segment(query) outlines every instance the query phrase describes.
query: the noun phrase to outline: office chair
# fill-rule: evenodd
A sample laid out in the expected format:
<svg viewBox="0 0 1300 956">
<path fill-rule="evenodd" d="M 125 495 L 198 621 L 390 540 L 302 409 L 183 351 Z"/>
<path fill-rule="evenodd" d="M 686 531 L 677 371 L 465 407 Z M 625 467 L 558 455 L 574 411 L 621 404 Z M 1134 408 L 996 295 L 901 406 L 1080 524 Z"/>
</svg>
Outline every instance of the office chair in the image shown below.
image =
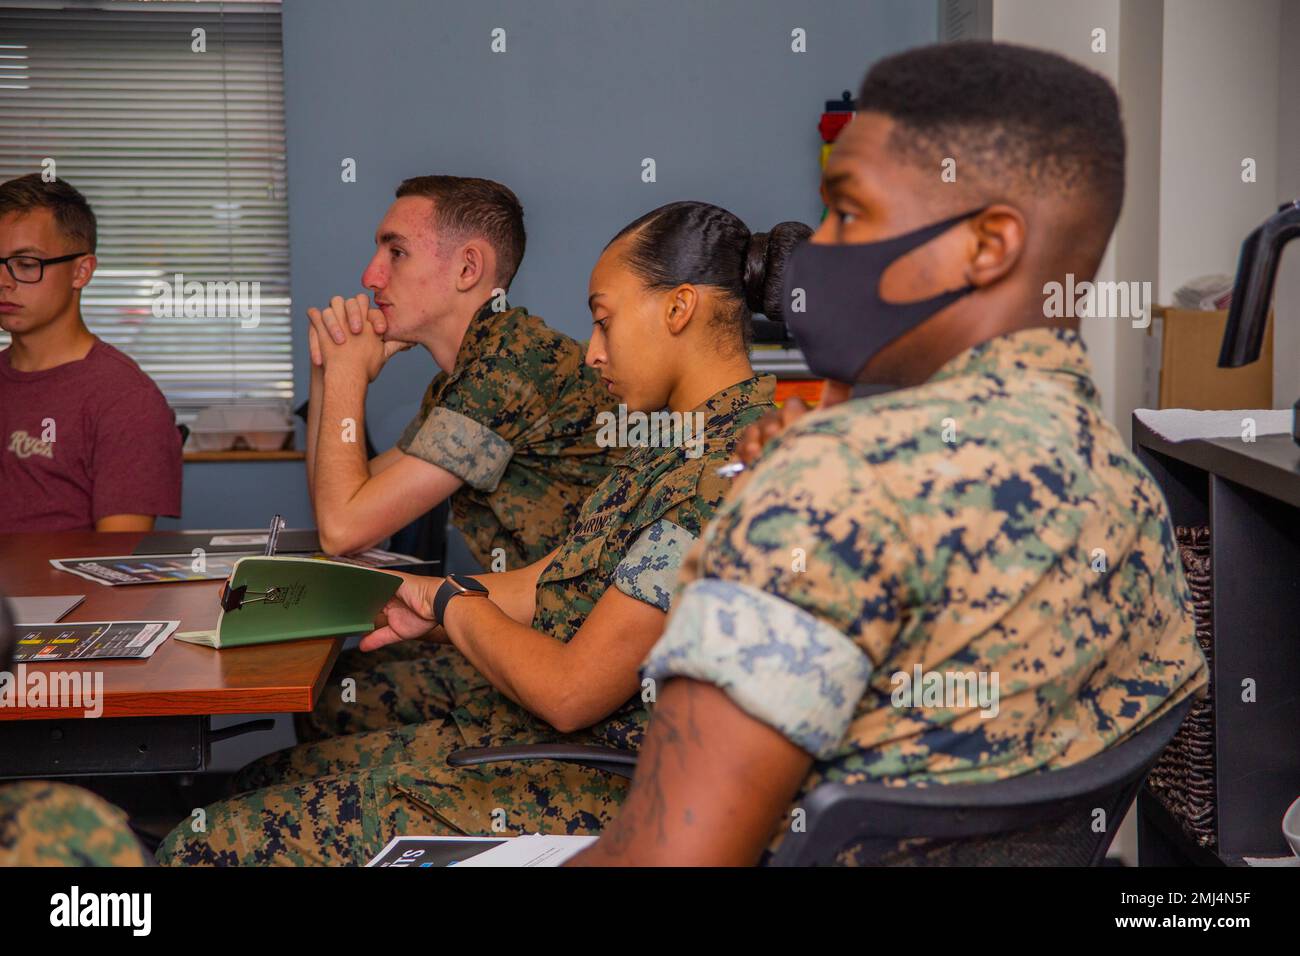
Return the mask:
<svg viewBox="0 0 1300 956">
<path fill-rule="evenodd" d="M 1192 703 L 1190 697 L 1131 739 L 1074 766 L 988 783 L 897 787 L 876 783 L 823 783 L 803 800 L 804 826 L 802 832 L 788 832 L 767 863 L 772 866 L 857 865 L 1056 865 L 1099 866 L 1153 764 L 1178 730 Z M 637 754 L 595 746 L 555 744 L 530 744 L 456 751 L 447 760 L 454 767 L 476 766 L 510 760 L 554 759 L 632 777 Z"/>
<path fill-rule="evenodd" d="M 449 766 L 460 768 L 517 760 L 525 761 L 546 759 L 575 764 L 612 773 L 630 779 L 634 776 L 637 753 L 603 746 L 556 743 L 540 743 L 464 749 L 450 753 L 447 761 Z"/>
</svg>

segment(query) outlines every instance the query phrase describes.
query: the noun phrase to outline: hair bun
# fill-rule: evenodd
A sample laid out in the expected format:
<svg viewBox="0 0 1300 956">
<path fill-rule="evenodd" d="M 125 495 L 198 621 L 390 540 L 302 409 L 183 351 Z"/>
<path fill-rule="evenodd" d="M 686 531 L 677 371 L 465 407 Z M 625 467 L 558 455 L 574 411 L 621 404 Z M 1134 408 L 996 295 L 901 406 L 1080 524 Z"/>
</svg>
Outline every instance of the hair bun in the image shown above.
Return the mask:
<svg viewBox="0 0 1300 956">
<path fill-rule="evenodd" d="M 786 221 L 775 225 L 770 232 L 752 234 L 746 251 L 743 282 L 746 304 L 752 313 L 759 313 L 774 321 L 783 321 L 784 315 L 783 288 L 786 263 L 793 248 L 810 237 L 814 231 L 802 222 Z"/>
<path fill-rule="evenodd" d="M 743 286 L 746 305 L 752 313 L 764 313 L 764 294 L 768 270 L 767 256 L 769 244 L 769 232 L 751 233 L 746 247 L 743 271 Z"/>
</svg>

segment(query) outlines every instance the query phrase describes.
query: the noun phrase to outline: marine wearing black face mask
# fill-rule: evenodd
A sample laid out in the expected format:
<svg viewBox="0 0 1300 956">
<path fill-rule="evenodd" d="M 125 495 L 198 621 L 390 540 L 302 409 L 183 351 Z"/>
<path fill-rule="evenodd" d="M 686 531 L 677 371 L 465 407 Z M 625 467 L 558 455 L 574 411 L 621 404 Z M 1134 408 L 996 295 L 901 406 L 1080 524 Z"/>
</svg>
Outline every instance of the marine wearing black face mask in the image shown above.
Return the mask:
<svg viewBox="0 0 1300 956">
<path fill-rule="evenodd" d="M 1124 149 L 1117 97 L 1106 80 L 1056 55 L 1008 45 L 963 42 L 918 49 L 877 63 L 863 83 L 857 116 L 840 134 L 824 172 L 825 220 L 788 265 L 788 318 L 813 370 L 846 381 L 899 386 L 893 392 L 827 406 L 798 420 L 757 454 L 683 567 L 666 630 L 642 669 L 659 693 L 631 792 L 616 820 L 578 863 L 751 864 L 800 832 L 790 825 L 819 784 L 830 781 L 961 786 L 1072 766 L 1127 739 L 1205 686 L 1207 678 L 1164 496 L 1104 413 L 1076 322 L 1046 318 L 1041 290 L 1047 281 L 1094 275 L 1122 205 Z M 992 694 L 946 698 L 942 689 L 964 675 Z M 957 182 L 940 179 L 946 158 L 956 160 Z M 1107 556 L 1104 573 L 1091 564 L 1097 548 Z M 939 693 L 893 693 L 903 687 L 939 688 Z"/>
<path fill-rule="evenodd" d="M 829 245 L 804 242 L 793 252 L 786 274 L 786 302 L 796 301 L 796 293 L 801 291 L 805 309 L 792 309 L 786 321 L 811 371 L 817 376 L 844 382 L 855 382 L 872 357 L 891 342 L 976 289 L 972 284 L 914 302 L 890 302 L 881 297 L 880 286 L 887 269 L 902 257 L 983 210 L 975 209 L 888 239 L 871 242 Z"/>
</svg>

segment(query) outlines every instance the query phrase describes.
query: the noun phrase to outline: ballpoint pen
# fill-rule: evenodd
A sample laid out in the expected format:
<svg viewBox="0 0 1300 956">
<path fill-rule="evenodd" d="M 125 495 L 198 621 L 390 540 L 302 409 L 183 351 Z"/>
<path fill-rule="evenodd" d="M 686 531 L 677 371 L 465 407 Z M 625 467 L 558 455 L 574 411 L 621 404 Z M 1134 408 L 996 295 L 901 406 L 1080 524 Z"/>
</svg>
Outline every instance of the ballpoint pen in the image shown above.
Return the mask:
<svg viewBox="0 0 1300 956">
<path fill-rule="evenodd" d="M 279 532 L 285 527 L 285 521 L 280 514 L 275 514 L 271 521 L 268 533 L 264 556 L 274 556 Z"/>
<path fill-rule="evenodd" d="M 746 470 L 746 464 L 742 462 L 731 462 L 717 468 L 715 474 L 720 477 L 732 478 Z"/>
</svg>

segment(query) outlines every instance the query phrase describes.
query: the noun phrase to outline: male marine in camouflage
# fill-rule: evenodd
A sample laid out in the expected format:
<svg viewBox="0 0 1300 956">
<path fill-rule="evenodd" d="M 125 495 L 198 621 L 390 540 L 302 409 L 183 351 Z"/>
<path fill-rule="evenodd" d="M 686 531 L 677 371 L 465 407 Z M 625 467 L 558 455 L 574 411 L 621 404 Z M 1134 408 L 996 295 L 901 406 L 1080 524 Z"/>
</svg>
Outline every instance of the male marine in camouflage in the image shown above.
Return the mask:
<svg viewBox="0 0 1300 956">
<path fill-rule="evenodd" d="M 505 296 L 523 257 L 526 239 L 521 206 L 511 189 L 487 179 L 427 175 L 404 181 L 376 234 L 376 251 L 361 280 L 375 295 L 374 309 L 364 293 L 348 301 L 336 296 L 325 310 L 309 309 L 312 371 L 307 438 L 307 479 L 323 548 L 334 554 L 369 548 L 450 497 L 451 519 L 482 568 L 520 569 L 549 553 L 563 541 L 586 498 L 607 474 L 622 450 L 596 444 L 597 415 L 615 406 L 591 369 L 584 367 L 582 346 L 522 308 L 507 306 Z M 417 695 L 428 678 L 427 647 L 401 645 L 368 656 L 346 651 L 337 663 L 319 712 L 297 721 L 302 740 L 386 725 L 379 697 L 393 683 Z M 391 355 L 416 343 L 426 348 L 442 370 L 427 388 L 420 409 L 393 447 L 367 462 L 361 441 L 367 389 Z M 342 708 L 341 681 L 348 676 L 355 682 L 348 706 Z M 461 662 L 453 658 L 436 669 L 442 675 Z M 473 679 L 473 669 L 461 668 L 463 679 Z"/>
<path fill-rule="evenodd" d="M 504 298 L 523 257 L 525 241 L 522 208 L 510 189 L 489 180 L 426 175 L 403 182 L 376 233 L 377 251 L 361 277 L 376 299 L 372 309 L 364 292 L 350 301 L 336 296 L 325 310 L 309 309 L 312 368 L 307 451 L 308 482 L 322 545 L 329 553 L 347 553 L 371 547 L 450 497 L 453 521 L 482 567 L 519 568 L 549 553 L 563 540 L 587 496 L 607 474 L 619 451 L 596 444 L 596 415 L 614 405 L 583 361 L 583 347 L 522 308 L 509 308 Z M 419 412 L 393 447 L 367 462 L 361 441 L 367 388 L 393 353 L 417 344 L 426 347 L 442 370 L 428 387 Z"/>
<path fill-rule="evenodd" d="M 1102 413 L 1076 323 L 1044 318 L 1044 283 L 1095 274 L 1121 206 L 1125 164 L 1117 97 L 1103 79 L 1057 56 L 1014 46 L 962 42 L 916 50 L 877 63 L 863 83 L 857 114 L 837 142 L 822 183 L 830 212 L 813 239 L 791 262 L 787 287 L 806 291 L 808 314 L 790 318 L 812 367 L 830 376 L 896 384 L 896 393 L 838 404 L 799 419 L 764 450 L 748 482 L 730 497 L 687 563 L 668 624 L 642 671 L 660 690 L 633 785 L 615 823 L 575 862 L 593 864 L 752 864 L 796 832 L 793 812 L 823 780 L 963 785 L 1074 765 L 1133 736 L 1207 683 L 1207 668 L 1193 634 L 1189 597 L 1162 492 Z M 997 695 L 988 701 L 912 693 L 915 674 L 984 676 Z M 945 156 L 957 159 L 957 182 L 939 180 Z"/>
</svg>

